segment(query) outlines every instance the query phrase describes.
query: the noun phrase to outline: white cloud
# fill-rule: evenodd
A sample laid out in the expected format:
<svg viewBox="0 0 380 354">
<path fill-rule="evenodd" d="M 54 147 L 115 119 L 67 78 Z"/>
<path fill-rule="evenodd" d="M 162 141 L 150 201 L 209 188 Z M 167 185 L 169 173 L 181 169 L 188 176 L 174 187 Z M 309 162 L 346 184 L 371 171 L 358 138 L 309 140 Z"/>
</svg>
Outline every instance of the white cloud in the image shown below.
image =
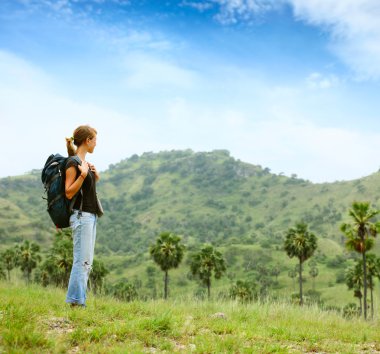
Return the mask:
<svg viewBox="0 0 380 354">
<path fill-rule="evenodd" d="M 278 7 L 281 3 L 281 1 L 271 0 L 210 0 L 214 3 L 218 4 L 220 7 L 220 12 L 216 16 L 217 20 L 224 24 L 232 24 L 236 23 L 241 20 L 246 21 L 251 21 L 255 19 L 257 15 L 267 11 L 272 10 Z"/>
<path fill-rule="evenodd" d="M 295 172 L 299 177 L 316 182 L 321 182 L 359 178 L 375 172 L 379 168 L 377 154 L 380 149 L 380 134 L 376 133 L 358 131 L 326 125 L 320 125 L 308 121 L 304 111 L 297 110 L 297 105 L 302 103 L 302 93 L 275 88 L 273 94 L 265 94 L 266 105 L 271 104 L 267 111 L 256 112 L 266 116 L 262 119 L 255 119 L 248 110 L 226 110 L 224 106 L 206 108 L 197 106 L 183 98 L 177 98 L 168 104 L 170 119 L 160 126 L 156 132 L 160 135 L 169 138 L 168 149 L 189 147 L 197 151 L 201 151 L 217 149 L 228 149 L 234 157 L 244 161 L 269 167 L 273 172 L 278 173 L 282 172 L 289 176 Z M 288 104 L 289 97 L 296 101 L 293 106 Z"/>
<path fill-rule="evenodd" d="M 212 8 L 213 6 L 213 4 L 209 2 L 205 2 L 187 1 L 182 1 L 180 4 L 180 6 L 189 7 L 194 8 L 201 12 L 203 12 Z"/>
<path fill-rule="evenodd" d="M 71 16 L 73 13 L 71 0 L 15 0 L 25 6 L 28 11 L 38 11 L 42 10 L 46 13 L 50 11 L 61 16 Z"/>
<path fill-rule="evenodd" d="M 380 79 L 380 4 L 378 0 L 346 0 L 342 1 L 330 0 L 321 1 L 315 0 L 287 0 L 293 5 L 295 16 L 300 19 L 310 24 L 320 26 L 331 32 L 331 38 L 334 50 L 340 58 L 356 72 L 361 78 L 367 78 Z"/>
<path fill-rule="evenodd" d="M 119 113 L 88 102 L 80 102 L 57 92 L 52 80 L 40 69 L 6 52 L 0 52 L 0 71 L 2 79 L 0 83 L 0 129 L 2 136 L 1 142 L 4 153 L 0 155 L 0 176 L 20 174 L 35 168 L 42 168 L 44 161 L 50 153 L 57 153 L 66 154 L 65 142 L 64 138 L 71 135 L 73 130 L 80 124 L 90 124 L 99 130 L 98 148 L 95 154 L 89 158 L 103 170 L 111 163 L 115 163 L 137 151 L 144 151 L 144 141 L 149 140 L 151 132 L 136 124 L 136 120 L 126 114 Z"/>
<path fill-rule="evenodd" d="M 176 64 L 150 55 L 150 56 L 140 53 L 135 53 L 127 56 L 124 64 L 127 74 L 125 81 L 126 86 L 131 89 L 155 89 L 162 91 L 169 89 L 187 89 L 194 88 L 198 80 L 198 76 L 197 73 L 183 68 Z"/>
<path fill-rule="evenodd" d="M 253 147 L 248 147 L 246 154 L 250 153 L 261 156 L 261 160 L 276 173 L 284 172 L 288 175 L 295 173 L 300 177 L 317 182 L 333 181 L 344 179 L 353 179 L 369 175 L 378 169 L 377 152 L 380 148 L 380 134 L 374 133 L 362 133 L 346 129 L 342 129 L 326 126 L 319 126 L 305 120 L 292 120 L 275 119 L 257 124 L 254 135 L 250 137 L 255 143 Z M 359 141 L 366 141 L 366 144 L 360 144 Z M 248 137 L 241 141 L 246 142 Z"/>
<path fill-rule="evenodd" d="M 354 72 L 357 79 L 380 79 L 380 20 L 380 2 L 376 0 L 252 0 L 219 0 L 191 1 L 183 0 L 179 6 L 190 6 L 196 8 L 200 11 L 204 11 L 212 7 L 218 7 L 217 20 L 224 24 L 234 24 L 242 21 L 249 22 L 260 21 L 263 14 L 270 11 L 275 11 L 289 4 L 293 9 L 295 18 L 310 25 L 319 27 L 330 34 L 330 46 L 332 51 Z M 82 22 L 82 27 L 87 28 L 94 20 L 91 15 L 100 11 L 106 11 L 106 1 L 98 0 L 91 0 L 87 2 L 88 6 L 81 7 L 75 5 L 80 2 L 76 0 L 16 0 L 30 11 L 42 11 L 53 14 L 54 17 L 69 19 L 73 27 Z M 142 45 L 155 49 L 164 50 L 172 47 L 166 39 L 154 38 L 147 39 L 145 34 L 136 32 L 129 35 L 120 34 L 115 41 L 119 43 L 121 47 L 125 44 L 137 47 L 139 43 L 139 38 L 143 38 Z M 123 0 L 111 0 L 120 6 L 130 6 L 131 2 Z"/>
<path fill-rule="evenodd" d="M 306 79 L 306 83 L 309 88 L 314 89 L 327 89 L 335 87 L 339 85 L 340 84 L 340 80 L 337 76 L 332 74 L 326 75 L 316 72 L 312 72 Z"/>
<path fill-rule="evenodd" d="M 330 48 L 355 74 L 357 79 L 380 79 L 380 2 L 376 0 L 279 0 L 211 0 L 221 6 L 217 19 L 224 24 L 232 24 L 242 21 L 252 21 L 259 15 L 269 11 L 275 10 L 286 4 L 291 5 L 293 9 L 295 18 L 310 25 L 320 27 L 330 35 Z"/>
<path fill-rule="evenodd" d="M 98 146 L 94 155 L 88 158 L 101 170 L 135 153 L 140 154 L 146 151 L 154 151 L 191 148 L 196 151 L 209 151 L 215 149 L 229 149 L 234 157 L 250 163 L 263 165 L 278 173 L 283 172 L 288 175 L 295 173 L 299 176 L 314 181 L 329 181 L 357 178 L 377 171 L 377 153 L 380 149 L 380 134 L 356 131 L 308 122 L 313 109 L 308 102 L 309 96 L 316 97 L 315 92 L 292 87 L 275 87 L 236 69 L 235 75 L 229 75 L 230 71 L 219 69 L 220 79 L 210 82 L 208 77 L 201 78 L 180 67 L 173 68 L 163 60 L 151 66 L 143 64 L 129 63 L 134 68 L 138 68 L 133 84 L 141 88 L 143 97 L 137 109 L 132 110 L 127 103 L 118 105 L 118 110 L 110 109 L 93 102 L 85 102 L 79 97 L 75 99 L 57 90 L 55 81 L 41 69 L 9 53 L 0 51 L 0 127 L 4 154 L 0 154 L 0 176 L 20 174 L 35 168 L 41 168 L 48 154 L 58 152 L 65 154 L 64 136 L 70 136 L 78 124 L 90 124 L 99 130 Z M 169 91 L 165 100 L 156 104 L 151 94 L 151 86 L 161 89 L 164 85 Z M 151 67 L 163 71 L 151 82 L 142 73 Z M 323 106 L 323 95 L 325 90 L 320 90 L 316 106 Z M 122 102 L 136 88 L 125 90 L 121 96 Z M 165 75 L 177 75 L 176 80 L 166 81 Z M 219 92 L 222 82 L 227 91 Z M 190 94 L 183 94 L 185 88 L 189 90 Z M 214 99 L 209 96 L 210 92 L 214 94 Z M 183 81 L 188 81 L 185 87 Z"/>
<path fill-rule="evenodd" d="M 127 52 L 131 50 L 137 50 L 142 49 L 163 52 L 173 49 L 173 44 L 166 38 L 155 33 L 132 28 L 128 30 L 116 27 L 112 28 L 108 27 L 101 29 L 99 25 L 94 31 L 96 33 L 96 37 L 100 39 L 105 45 L 110 45 L 118 50 L 118 51 Z M 175 43 L 177 49 L 179 44 Z"/>
</svg>

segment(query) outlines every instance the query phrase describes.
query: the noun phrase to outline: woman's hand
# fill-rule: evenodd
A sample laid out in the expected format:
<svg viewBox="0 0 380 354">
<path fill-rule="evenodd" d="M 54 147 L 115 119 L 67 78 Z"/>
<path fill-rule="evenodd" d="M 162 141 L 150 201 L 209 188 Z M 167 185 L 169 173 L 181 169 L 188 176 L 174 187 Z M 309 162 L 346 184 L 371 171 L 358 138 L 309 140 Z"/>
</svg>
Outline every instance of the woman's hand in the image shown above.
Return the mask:
<svg viewBox="0 0 380 354">
<path fill-rule="evenodd" d="M 78 168 L 81 173 L 81 174 L 84 179 L 86 178 L 90 167 L 88 162 L 84 161 L 81 165 L 78 165 Z"/>
<path fill-rule="evenodd" d="M 96 180 L 97 182 L 100 178 L 100 176 L 96 168 L 93 164 L 89 163 L 88 164 L 88 165 L 91 171 L 94 173 Z"/>
</svg>

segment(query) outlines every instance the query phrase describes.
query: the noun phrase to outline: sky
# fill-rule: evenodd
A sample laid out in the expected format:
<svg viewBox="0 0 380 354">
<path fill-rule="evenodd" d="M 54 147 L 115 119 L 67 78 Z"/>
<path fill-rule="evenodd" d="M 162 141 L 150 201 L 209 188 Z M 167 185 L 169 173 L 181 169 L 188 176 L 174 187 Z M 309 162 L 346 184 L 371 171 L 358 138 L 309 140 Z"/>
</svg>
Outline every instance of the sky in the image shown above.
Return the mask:
<svg viewBox="0 0 380 354">
<path fill-rule="evenodd" d="M 380 164 L 380 11 L 380 2 L 376 0 L 57 0 L 0 0 L 0 132 L 1 136 L 0 177 L 21 175 L 35 169 L 41 169 L 50 153 L 66 154 L 65 137 L 70 137 L 77 126 L 87 123 L 98 130 L 96 151 L 87 158 L 101 171 L 134 154 L 191 148 L 194 152 L 227 149 L 235 159 L 272 169 L 273 173 L 293 174 L 316 183 L 357 179 L 379 171 Z"/>
</svg>

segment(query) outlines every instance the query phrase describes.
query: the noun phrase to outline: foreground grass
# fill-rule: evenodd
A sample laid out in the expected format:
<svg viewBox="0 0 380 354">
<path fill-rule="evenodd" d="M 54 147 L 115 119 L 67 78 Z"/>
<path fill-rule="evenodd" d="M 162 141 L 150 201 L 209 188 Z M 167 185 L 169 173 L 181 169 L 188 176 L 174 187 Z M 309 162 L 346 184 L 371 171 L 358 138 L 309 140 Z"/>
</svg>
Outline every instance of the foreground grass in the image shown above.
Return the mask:
<svg viewBox="0 0 380 354">
<path fill-rule="evenodd" d="M 366 322 L 356 319 L 348 320 L 335 313 L 322 311 L 315 307 L 301 308 L 282 303 L 244 305 L 233 302 L 198 302 L 194 300 L 178 300 L 123 303 L 110 298 L 90 296 L 87 309 L 71 309 L 64 302 L 65 292 L 54 288 L 44 288 L 33 285 L 29 287 L 0 282 L 0 352 L 23 353 L 159 353 L 163 352 L 206 353 L 303 353 L 312 352 L 337 353 L 380 352 L 380 340 L 379 321 Z"/>
</svg>

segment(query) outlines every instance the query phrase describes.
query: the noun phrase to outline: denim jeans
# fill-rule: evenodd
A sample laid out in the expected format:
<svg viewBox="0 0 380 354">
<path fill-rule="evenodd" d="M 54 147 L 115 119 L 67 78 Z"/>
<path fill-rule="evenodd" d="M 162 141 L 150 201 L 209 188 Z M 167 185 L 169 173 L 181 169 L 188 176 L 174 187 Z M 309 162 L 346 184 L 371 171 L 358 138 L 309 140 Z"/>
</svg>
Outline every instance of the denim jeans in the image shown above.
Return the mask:
<svg viewBox="0 0 380 354">
<path fill-rule="evenodd" d="M 85 306 L 87 285 L 90 272 L 92 267 L 96 235 L 96 224 L 97 216 L 94 214 L 82 211 L 82 216 L 78 215 L 79 211 L 75 209 L 70 218 L 70 224 L 72 229 L 73 241 L 73 264 L 70 276 L 66 301 L 68 303 L 73 303 Z"/>
</svg>

